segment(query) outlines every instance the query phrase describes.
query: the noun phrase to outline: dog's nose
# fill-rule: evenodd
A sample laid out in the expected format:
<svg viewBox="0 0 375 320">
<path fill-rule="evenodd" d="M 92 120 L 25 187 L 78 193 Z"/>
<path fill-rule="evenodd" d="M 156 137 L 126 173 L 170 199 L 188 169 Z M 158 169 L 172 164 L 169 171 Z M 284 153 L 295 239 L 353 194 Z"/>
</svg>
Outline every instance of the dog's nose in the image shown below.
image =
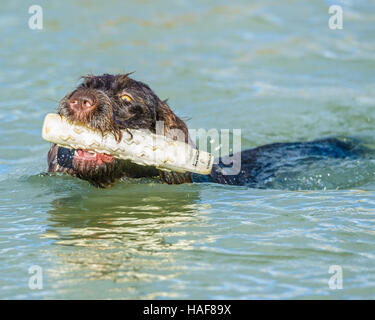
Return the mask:
<svg viewBox="0 0 375 320">
<path fill-rule="evenodd" d="M 95 105 L 95 99 L 93 95 L 86 93 L 75 93 L 69 100 L 69 106 L 74 110 L 88 110 L 94 107 Z"/>
</svg>

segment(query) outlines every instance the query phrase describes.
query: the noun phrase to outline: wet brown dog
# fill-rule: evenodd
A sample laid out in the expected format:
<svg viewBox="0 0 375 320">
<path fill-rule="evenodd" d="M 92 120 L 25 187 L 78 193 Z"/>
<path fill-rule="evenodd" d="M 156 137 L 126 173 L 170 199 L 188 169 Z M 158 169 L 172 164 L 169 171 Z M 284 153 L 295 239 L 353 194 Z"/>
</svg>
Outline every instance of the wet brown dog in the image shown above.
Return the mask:
<svg viewBox="0 0 375 320">
<path fill-rule="evenodd" d="M 82 83 L 72 92 L 66 95 L 60 102 L 57 113 L 73 121 L 83 122 L 87 125 L 102 132 L 111 132 L 117 139 L 121 138 L 121 129 L 148 129 L 155 133 L 156 121 L 163 121 L 166 137 L 172 129 L 178 129 L 183 131 L 187 142 L 188 136 L 188 130 L 184 122 L 173 113 L 165 101 L 161 101 L 147 85 L 141 82 L 131 79 L 128 74 L 120 75 L 112 75 L 106 74 L 99 76 L 85 76 Z M 183 174 L 160 172 L 152 167 L 139 166 L 128 161 L 116 159 L 108 155 L 96 153 L 85 150 L 70 150 L 53 144 L 48 155 L 48 172 L 64 172 L 88 181 L 97 186 L 104 187 L 125 176 L 133 178 L 142 177 L 159 176 L 165 183 L 175 183 L 192 182 L 189 174 Z"/>
<path fill-rule="evenodd" d="M 352 155 L 353 144 L 334 139 L 326 139 L 310 142 L 272 144 L 241 152 L 241 171 L 235 175 L 225 175 L 222 170 L 225 166 L 222 161 L 215 165 L 210 176 L 201 176 L 189 173 L 182 174 L 173 172 L 160 171 L 152 167 L 139 166 L 131 162 L 114 158 L 109 155 L 92 152 L 88 150 L 70 150 L 53 144 L 48 154 L 48 172 L 64 172 L 88 181 L 97 187 L 105 187 L 110 185 L 118 179 L 124 177 L 136 178 L 143 177 L 158 177 L 164 182 L 170 184 L 178 184 L 188 182 L 213 182 L 225 184 L 244 185 L 255 187 L 264 187 L 263 182 L 274 174 L 286 159 L 301 157 L 329 157 L 340 158 Z M 160 100 L 148 85 L 130 78 L 129 74 L 119 75 L 104 74 L 99 76 L 92 75 L 83 77 L 83 82 L 73 91 L 65 96 L 61 101 L 58 108 L 58 113 L 73 121 L 83 122 L 87 125 L 102 132 L 111 132 L 117 139 L 121 138 L 121 129 L 148 129 L 155 133 L 157 121 L 164 121 L 164 134 L 175 138 L 171 133 L 173 129 L 180 129 L 184 134 L 185 142 L 190 143 L 187 126 L 181 119 L 174 114 L 165 101 Z"/>
</svg>

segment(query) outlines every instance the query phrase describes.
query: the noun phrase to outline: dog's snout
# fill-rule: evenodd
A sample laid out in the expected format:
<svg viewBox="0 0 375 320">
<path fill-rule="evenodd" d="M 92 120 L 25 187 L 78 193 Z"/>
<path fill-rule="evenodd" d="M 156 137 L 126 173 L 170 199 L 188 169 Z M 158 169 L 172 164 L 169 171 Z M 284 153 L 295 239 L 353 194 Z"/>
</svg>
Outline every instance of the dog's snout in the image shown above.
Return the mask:
<svg viewBox="0 0 375 320">
<path fill-rule="evenodd" d="M 94 107 L 95 105 L 95 98 L 92 94 L 85 92 L 76 92 L 70 97 L 69 102 L 69 106 L 74 110 L 79 111 L 88 110 Z"/>
</svg>

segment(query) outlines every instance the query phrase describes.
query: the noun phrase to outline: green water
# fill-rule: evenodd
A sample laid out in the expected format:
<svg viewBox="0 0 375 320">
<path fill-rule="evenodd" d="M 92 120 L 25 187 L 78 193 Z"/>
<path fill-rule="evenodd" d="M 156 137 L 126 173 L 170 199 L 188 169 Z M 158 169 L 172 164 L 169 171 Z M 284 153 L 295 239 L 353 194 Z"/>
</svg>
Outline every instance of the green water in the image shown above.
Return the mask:
<svg viewBox="0 0 375 320">
<path fill-rule="evenodd" d="M 273 142 L 300 141 L 331 136 L 356 136 L 371 145 L 375 129 L 375 5 L 374 1 L 214 1 L 77 1 L 36 1 L 43 7 L 44 27 L 41 31 L 28 29 L 30 1 L 2 1 L 0 13 L 0 298 L 32 299 L 141 298 L 158 299 L 341 298 L 375 298 L 375 161 L 367 159 L 312 164 L 298 171 L 284 172 L 269 185 L 272 189 L 257 189 L 209 184 L 189 184 L 177 186 L 123 181 L 111 189 L 97 190 L 83 181 L 63 176 L 45 176 L 48 144 L 39 137 L 44 114 L 55 111 L 59 99 L 76 85 L 80 76 L 89 73 L 117 73 L 135 71 L 134 78 L 148 83 L 162 99 L 169 97 L 169 104 L 178 115 L 189 119 L 189 128 L 242 128 L 242 149 Z M 341 4 L 344 11 L 344 30 L 328 29 L 328 7 L 332 4 Z M 43 269 L 43 289 L 30 289 L 28 268 L 35 265 Z M 328 287 L 332 265 L 341 266 L 343 273 L 343 289 L 335 290 Z"/>
</svg>

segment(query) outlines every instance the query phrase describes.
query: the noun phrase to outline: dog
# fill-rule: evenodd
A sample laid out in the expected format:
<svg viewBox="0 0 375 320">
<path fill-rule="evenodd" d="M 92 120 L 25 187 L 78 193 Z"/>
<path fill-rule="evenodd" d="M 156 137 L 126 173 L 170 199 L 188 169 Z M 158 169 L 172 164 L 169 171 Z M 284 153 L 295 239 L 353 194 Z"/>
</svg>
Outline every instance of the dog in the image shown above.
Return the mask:
<svg viewBox="0 0 375 320">
<path fill-rule="evenodd" d="M 190 173 L 182 173 L 162 171 L 150 166 L 141 166 L 128 161 L 115 158 L 110 155 L 98 153 L 88 150 L 79 150 L 69 149 L 53 144 L 48 153 L 48 172 L 63 172 L 75 177 L 86 180 L 95 186 L 104 188 L 110 186 L 120 179 L 125 177 L 129 178 L 156 177 L 163 183 L 172 184 L 199 182 L 206 182 L 254 187 L 264 187 L 264 180 L 271 178 L 284 164 L 291 165 L 290 159 L 304 159 L 314 157 L 315 159 L 356 157 L 358 152 L 355 147 L 355 142 L 349 139 L 328 138 L 308 142 L 274 143 L 247 150 L 242 151 L 240 155 L 241 163 L 240 171 L 236 174 L 229 174 L 224 170 L 228 161 L 220 161 L 214 165 L 211 174 L 207 176 Z M 155 133 L 157 121 L 164 121 L 164 136 L 176 138 L 172 133 L 175 128 L 183 132 L 183 142 L 192 144 L 185 122 L 172 111 L 166 101 L 161 100 L 148 85 L 142 82 L 132 79 L 129 74 L 83 75 L 82 81 L 74 90 L 61 99 L 58 108 L 57 113 L 65 117 L 70 121 L 84 123 L 88 126 L 101 132 L 113 134 L 116 139 L 121 140 L 121 130 L 136 129 L 147 129 Z"/>
</svg>

